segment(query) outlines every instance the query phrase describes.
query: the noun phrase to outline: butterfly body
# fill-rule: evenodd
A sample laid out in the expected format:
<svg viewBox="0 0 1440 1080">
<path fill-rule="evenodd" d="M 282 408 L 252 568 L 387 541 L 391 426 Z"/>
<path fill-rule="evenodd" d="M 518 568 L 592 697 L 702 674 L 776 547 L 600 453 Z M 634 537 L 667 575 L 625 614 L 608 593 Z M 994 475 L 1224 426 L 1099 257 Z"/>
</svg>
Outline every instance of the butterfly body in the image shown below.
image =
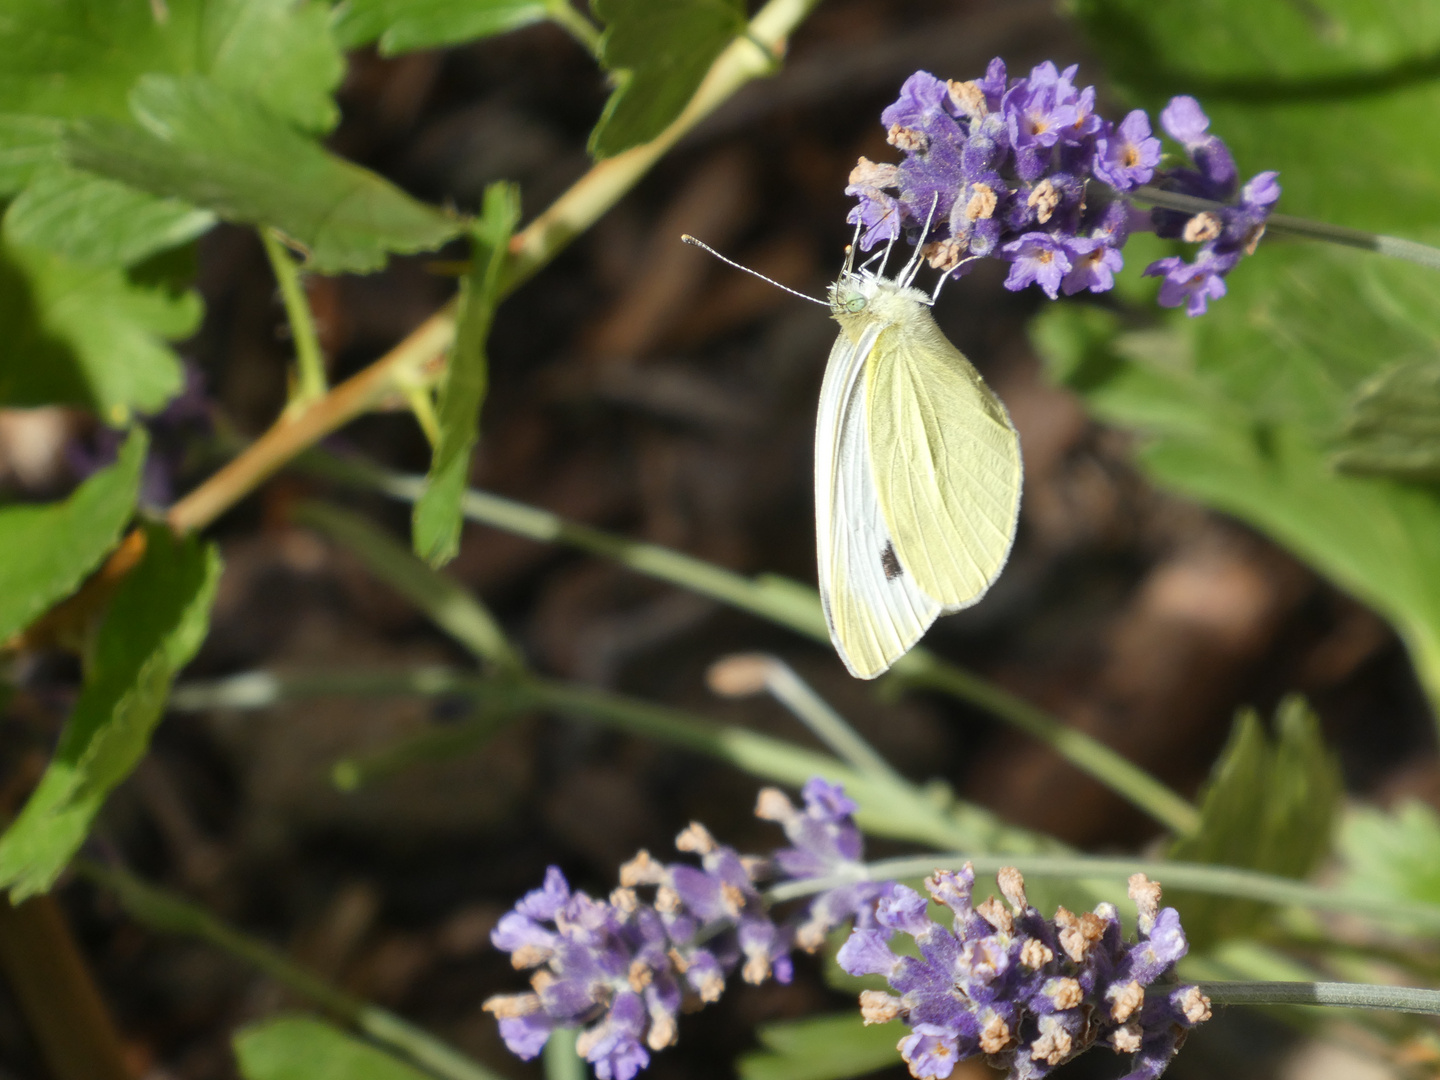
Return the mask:
<svg viewBox="0 0 1440 1080">
<path fill-rule="evenodd" d="M 833 643 L 852 675 L 871 679 L 886 670 L 918 640 L 938 615 L 970 606 L 983 597 L 1008 558 L 1016 530 L 1022 474 L 1018 437 L 1003 405 L 934 322 L 928 295 L 893 280 L 863 272 L 843 274 L 830 290 L 830 310 L 841 328 L 827 364 L 817 420 L 815 489 L 820 592 Z"/>
</svg>

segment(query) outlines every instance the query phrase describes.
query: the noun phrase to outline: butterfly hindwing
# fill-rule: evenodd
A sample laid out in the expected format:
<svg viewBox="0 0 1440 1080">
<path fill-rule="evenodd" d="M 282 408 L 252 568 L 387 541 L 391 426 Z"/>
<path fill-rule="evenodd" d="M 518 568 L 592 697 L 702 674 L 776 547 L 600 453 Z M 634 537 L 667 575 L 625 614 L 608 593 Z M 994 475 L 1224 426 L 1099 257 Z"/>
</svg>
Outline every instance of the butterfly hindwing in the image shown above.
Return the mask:
<svg viewBox="0 0 1440 1080">
<path fill-rule="evenodd" d="M 958 610 L 977 601 L 999 574 L 1013 544 L 1020 499 L 1022 468 L 1018 437 L 1003 405 L 961 353 L 944 337 L 925 306 L 894 290 L 886 298 L 885 306 L 903 310 L 903 316 L 885 320 L 866 363 L 868 437 L 879 504 L 900 563 L 919 589 L 946 611 Z"/>
<path fill-rule="evenodd" d="M 816 502 L 820 592 L 833 642 L 851 674 L 870 679 L 883 672 L 918 641 L 940 611 L 940 605 L 924 593 L 906 570 L 886 523 L 872 469 L 867 419 L 867 362 L 882 328 L 870 327 L 855 341 L 842 331 L 831 353 L 822 387 L 816 438 Z"/>
</svg>

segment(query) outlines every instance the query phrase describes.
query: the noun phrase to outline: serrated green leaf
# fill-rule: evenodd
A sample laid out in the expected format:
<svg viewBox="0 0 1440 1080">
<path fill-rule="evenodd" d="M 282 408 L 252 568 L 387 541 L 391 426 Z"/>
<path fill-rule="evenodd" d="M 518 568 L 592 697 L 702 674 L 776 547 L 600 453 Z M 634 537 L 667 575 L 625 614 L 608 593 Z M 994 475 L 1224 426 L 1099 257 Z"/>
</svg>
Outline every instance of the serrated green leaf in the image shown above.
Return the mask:
<svg viewBox="0 0 1440 1080">
<path fill-rule="evenodd" d="M 308 502 L 294 509 L 295 521 L 313 527 L 362 558 L 370 571 L 396 589 L 475 656 L 504 669 L 519 669 L 521 663 L 489 611 L 463 586 L 420 560 L 409 550 L 361 516 L 318 502 Z"/>
<path fill-rule="evenodd" d="M 1295 696 L 1282 702 L 1277 712 L 1275 738 L 1268 737 L 1254 710 L 1242 710 L 1201 801 L 1202 826 L 1197 834 L 1177 840 L 1168 855 L 1177 860 L 1234 866 L 1297 878 L 1307 875 L 1327 852 L 1342 785 L 1337 762 L 1326 748 L 1316 719 L 1302 700 Z M 1192 947 L 1200 951 L 1225 938 L 1244 936 L 1265 916 L 1264 904 L 1173 890 L 1165 898 L 1178 909 Z"/>
<path fill-rule="evenodd" d="M 590 138 L 590 152 L 598 158 L 609 157 L 656 137 L 675 119 L 695 92 L 714 59 L 747 25 L 743 0 L 668 0 L 664 4 L 646 0 L 591 0 L 594 13 L 605 26 L 600 48 L 601 63 L 610 73 L 616 86 Z"/>
<path fill-rule="evenodd" d="M 246 1080 L 429 1080 L 427 1075 L 375 1046 L 360 1040 L 323 1021 L 303 1016 L 282 1016 L 249 1026 L 236 1033 L 233 1042 L 241 1076 Z"/>
<path fill-rule="evenodd" d="M 1243 174 L 1277 168 L 1284 188 L 1281 209 L 1286 212 L 1371 230 L 1413 233 L 1419 223 L 1440 221 L 1440 174 L 1433 168 L 1434 148 L 1440 141 L 1440 66 L 1440 11 L 1431 0 L 1401 0 L 1380 4 L 1365 0 L 1205 0 L 1189 3 L 1155 3 L 1151 0 L 1078 0 L 1077 11 L 1110 75 L 1141 104 L 1156 111 L 1175 93 L 1196 96 L 1212 120 L 1211 130 L 1229 143 Z"/>
<path fill-rule="evenodd" d="M 146 526 L 146 554 L 121 584 L 100 627 L 86 671 L 83 689 L 46 771 L 21 812 L 0 837 L 0 887 L 8 887 L 13 901 L 48 889 L 77 850 L 110 790 L 134 768 L 147 748 L 151 732 L 161 716 L 173 677 L 197 650 L 205 634 L 221 566 L 217 548 L 196 539 L 177 540 L 165 525 Z"/>
<path fill-rule="evenodd" d="M 336 38 L 343 48 L 350 49 L 378 40 L 378 51 L 388 57 L 410 51 L 457 44 L 499 34 L 544 20 L 549 16 L 546 0 L 346 0 L 335 9 L 333 27 Z"/>
<path fill-rule="evenodd" d="M 1440 904 L 1440 816 L 1431 806 L 1411 799 L 1390 813 L 1373 807 L 1358 807 L 1347 813 L 1342 821 L 1337 847 L 1347 869 L 1347 885 L 1352 891 L 1377 896 L 1377 904 L 1389 901 L 1419 901 Z"/>
<path fill-rule="evenodd" d="M 458 553 L 461 528 L 461 502 L 468 481 L 470 457 L 479 436 L 479 415 L 488 383 L 487 340 L 498 300 L 501 275 L 508 253 L 508 242 L 520 215 L 519 192 L 514 185 L 500 183 L 486 189 L 482 217 L 473 230 L 472 269 L 463 286 L 456 336 L 438 402 L 439 433 L 425 487 L 412 512 L 414 551 L 434 566 L 442 566 Z"/>
<path fill-rule="evenodd" d="M 169 0 L 163 5 L 125 4 L 118 7 L 103 0 L 77 0 L 61 4 L 35 0 L 15 0 L 0 19 L 0 185 L 0 194 L 12 194 L 34 184 L 22 197 L 22 227 L 11 236 L 81 261 L 126 264 L 171 244 L 185 242 L 209 224 L 202 212 L 96 177 L 87 182 L 51 171 L 64 161 L 63 143 L 68 122 L 88 117 L 128 118 L 127 96 L 145 74 L 202 75 L 226 91 L 254 101 L 293 124 L 321 134 L 333 127 L 339 113 L 331 95 L 343 73 L 343 60 L 328 30 L 329 13 L 324 4 L 277 0 Z"/>
<path fill-rule="evenodd" d="M 1343 472 L 1388 476 L 1419 481 L 1440 481 L 1440 359 L 1399 364 L 1363 383 L 1350 403 L 1343 437 L 1332 459 L 1333 466 Z"/>
<path fill-rule="evenodd" d="M 0 112 L 68 120 L 88 116 L 128 117 L 127 94 L 144 74 L 201 75 L 232 92 L 252 97 L 292 123 L 317 132 L 329 131 L 340 115 L 331 95 L 344 73 L 344 61 L 329 31 L 329 11 L 324 4 L 291 0 L 168 0 L 163 4 L 116 4 L 108 0 L 8 0 L 0 26 Z"/>
<path fill-rule="evenodd" d="M 13 243 L 46 249 L 77 263 L 123 266 L 134 264 L 158 252 L 184 244 L 208 230 L 217 221 L 214 214 L 172 198 L 159 198 L 122 183 L 59 165 L 42 169 L 4 214 L 4 234 Z"/>
<path fill-rule="evenodd" d="M 157 195 L 170 195 L 209 209 L 229 220 L 275 227 L 307 252 L 307 268 L 320 273 L 365 272 L 383 267 L 387 254 L 432 250 L 460 231 L 460 222 L 414 199 L 376 174 L 327 152 L 320 144 L 246 98 L 229 93 L 204 79 L 149 76 L 142 78 L 130 98 L 140 126 L 99 119 L 78 124 L 68 144 L 71 157 L 77 166 L 120 180 Z"/>
<path fill-rule="evenodd" d="M 164 341 L 185 338 L 198 326 L 202 311 L 198 296 L 191 291 L 177 296 L 164 287 L 134 285 L 118 268 L 77 265 L 40 249 L 0 243 L 0 317 L 7 332 L 0 340 L 0 404 L 22 406 L 67 403 L 97 409 L 109 424 L 123 424 L 133 411 L 156 412 L 182 387 L 182 374 L 178 359 Z"/>
<path fill-rule="evenodd" d="M 0 643 L 26 626 L 77 587 L 115 545 L 134 508 L 148 445 L 146 434 L 138 428 L 129 434 L 115 463 L 91 476 L 63 501 L 40 505 L 16 505 L 0 507 Z"/>
<path fill-rule="evenodd" d="M 745 1054 L 736 1064 L 741 1080 L 846 1080 L 898 1064 L 900 1060 L 896 1045 L 905 1032 L 897 1025 L 863 1025 L 858 1008 L 845 1013 L 763 1025 L 757 1029 L 757 1035 L 765 1050 Z"/>
</svg>

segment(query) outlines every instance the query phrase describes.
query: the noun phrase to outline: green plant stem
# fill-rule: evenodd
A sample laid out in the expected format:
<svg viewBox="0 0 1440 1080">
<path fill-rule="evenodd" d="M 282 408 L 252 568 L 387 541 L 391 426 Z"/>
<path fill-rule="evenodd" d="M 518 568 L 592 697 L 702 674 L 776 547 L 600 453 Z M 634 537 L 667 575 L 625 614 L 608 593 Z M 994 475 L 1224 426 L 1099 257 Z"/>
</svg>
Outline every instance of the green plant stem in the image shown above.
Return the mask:
<svg viewBox="0 0 1440 1080">
<path fill-rule="evenodd" d="M 588 1070 L 585 1060 L 577 1051 L 578 1028 L 557 1027 L 552 1031 L 543 1051 L 543 1061 L 545 1080 L 587 1080 Z"/>
<path fill-rule="evenodd" d="M 297 265 L 274 228 L 262 227 L 259 232 L 281 293 L 295 350 L 297 378 L 291 402 L 292 406 L 304 405 L 323 397 L 328 391 L 324 360 L 312 314 Z"/>
<path fill-rule="evenodd" d="M 1199 987 L 1215 1005 L 1286 1004 L 1357 1008 L 1440 1015 L 1440 990 L 1424 989 L 1386 985 L 1332 982 L 1200 982 Z"/>
<path fill-rule="evenodd" d="M 956 852 L 890 859 L 867 864 L 864 880 L 903 880 L 924 877 L 940 867 L 956 867 L 970 861 L 977 874 L 994 874 L 1004 867 L 1013 866 L 1029 877 L 1075 879 L 1123 879 L 1140 872 L 1168 887 L 1301 908 L 1359 916 L 1375 922 L 1404 925 L 1430 933 L 1440 932 L 1440 906 L 1416 902 L 1381 901 L 1362 894 L 1318 887 L 1292 879 L 1234 867 L 1166 860 L 1040 854 L 1009 856 Z M 787 883 L 770 889 L 768 896 L 777 902 L 826 890 L 856 880 L 837 877 Z"/>
<path fill-rule="evenodd" d="M 899 784 L 858 771 L 834 757 L 730 725 L 722 725 L 692 714 L 599 689 L 525 677 L 488 678 L 444 669 L 429 668 L 406 672 L 336 672 L 284 676 L 266 672 L 247 673 L 212 683 L 185 683 L 174 690 L 169 706 L 182 712 L 216 708 L 254 709 L 305 696 L 344 694 L 379 696 L 394 694 L 465 695 L 497 711 L 508 713 L 544 709 L 662 741 L 722 760 L 755 776 L 797 788 L 816 775 L 842 784 L 861 807 L 856 819 L 868 833 L 943 847 L 965 846 L 984 851 L 1064 852 L 1064 845 L 1034 833 L 1006 825 L 982 809 L 903 781 Z M 401 743 L 383 753 L 396 754 L 407 752 Z"/>
<path fill-rule="evenodd" d="M 1440 248 L 1408 240 L 1282 214 L 1271 214 L 1266 223 L 1267 230 L 1367 250 L 1412 262 L 1433 269 L 1440 269 Z M 1141 186 L 1130 193 L 1132 197 L 1153 205 L 1192 214 L 1225 208 L 1226 204 L 1184 194 L 1166 191 L 1150 186 Z"/>
<path fill-rule="evenodd" d="M 175 894 L 145 882 L 126 871 L 78 858 L 72 866 L 84 877 L 111 892 L 131 917 L 154 930 L 197 938 L 215 946 L 249 964 L 366 1035 L 447 1080 L 500 1080 L 495 1074 L 434 1037 L 392 1013 L 340 991 L 320 977 L 295 964 L 279 950 L 230 926 L 207 910 Z"/>
<path fill-rule="evenodd" d="M 826 645 L 830 637 L 816 592 L 810 587 L 771 574 L 752 579 L 658 545 L 630 540 L 567 520 L 547 511 L 482 491 L 468 490 L 462 498 L 462 511 L 467 519 L 545 543 L 559 543 L 614 560 L 635 571 L 712 598 L 787 627 Z M 917 647 L 896 663 L 893 676 L 913 685 L 939 690 L 977 706 L 1026 732 L 1176 833 L 1189 836 L 1199 828 L 1199 812 L 1181 796 L 1095 738 L 1067 726 L 1026 701 Z M 307 456 L 306 465 L 337 480 L 367 486 L 406 500 L 418 499 L 424 483 L 420 478 L 403 476 L 366 464 L 315 454 Z"/>
<path fill-rule="evenodd" d="M 554 22 L 567 32 L 593 56 L 600 57 L 601 33 L 599 28 L 571 4 L 570 0 L 546 0 L 547 16 Z"/>
<path fill-rule="evenodd" d="M 823 698 L 790 667 L 778 658 L 767 656 L 766 687 L 770 693 L 840 757 L 853 767 L 878 779 L 899 785 L 907 783 L 881 755 Z"/>
</svg>

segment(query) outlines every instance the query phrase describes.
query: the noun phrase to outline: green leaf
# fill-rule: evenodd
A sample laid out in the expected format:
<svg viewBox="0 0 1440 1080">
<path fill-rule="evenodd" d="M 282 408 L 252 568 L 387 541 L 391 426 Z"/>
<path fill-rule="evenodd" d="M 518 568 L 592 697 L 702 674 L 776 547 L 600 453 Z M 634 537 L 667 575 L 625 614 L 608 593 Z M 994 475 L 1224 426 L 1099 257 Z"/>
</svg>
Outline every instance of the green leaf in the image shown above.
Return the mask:
<svg viewBox="0 0 1440 1080">
<path fill-rule="evenodd" d="M 1157 111 L 1172 94 L 1192 94 L 1212 119 L 1211 130 L 1229 143 L 1243 175 L 1273 168 L 1281 172 L 1282 211 L 1355 227 L 1413 234 L 1419 224 L 1440 222 L 1440 174 L 1434 168 L 1434 150 L 1440 137 L 1440 9 L 1430 0 L 1321 0 L 1205 0 L 1193 3 L 1156 3 L 1152 0 L 1078 0 L 1076 10 L 1108 72 L 1138 103 Z"/>
<path fill-rule="evenodd" d="M 373 1045 L 362 1041 L 320 1020 L 302 1016 L 283 1016 L 249 1026 L 236 1033 L 233 1042 L 241 1076 L 246 1080 L 429 1080 L 429 1074 L 423 1073 Z"/>
<path fill-rule="evenodd" d="M 157 412 L 183 386 L 179 361 L 164 341 L 186 338 L 198 327 L 202 311 L 197 293 L 173 294 L 167 287 L 136 285 L 118 268 L 79 265 L 39 249 L 0 242 L 0 322 L 7 330 L 0 342 L 0 404 L 22 406 L 66 403 L 97 409 L 109 424 L 124 424 L 132 411 Z"/>
<path fill-rule="evenodd" d="M 148 445 L 146 434 L 138 428 L 129 434 L 115 463 L 91 476 L 64 500 L 50 504 L 0 506 L 0 642 L 25 627 L 61 599 L 71 594 L 85 577 L 115 545 L 134 508 Z"/>
<path fill-rule="evenodd" d="M 1036 339 L 1055 371 L 1083 394 L 1098 417 L 1148 435 L 1138 454 L 1154 481 L 1242 518 L 1260 528 L 1390 620 L 1405 640 L 1420 677 L 1435 702 L 1440 702 L 1440 498 L 1435 490 L 1382 477 L 1336 475 L 1330 460 L 1350 403 L 1367 381 L 1387 367 L 1432 361 L 1440 350 L 1440 276 L 1388 259 L 1310 245 L 1263 247 L 1230 276 L 1230 292 L 1201 319 L 1168 318 L 1160 329 L 1123 333 L 1113 317 L 1108 331 L 1094 322 L 1082 348 L 1074 314 L 1049 311 L 1037 326 Z M 1088 349 L 1089 361 L 1078 368 L 1075 357 Z"/>
<path fill-rule="evenodd" d="M 167 0 L 162 4 L 113 4 L 100 0 L 51 3 L 44 0 L 13 0 L 0 25 L 0 194 L 10 195 L 28 186 L 10 236 L 82 261 L 127 264 L 171 244 L 183 243 L 211 223 L 205 213 L 95 177 L 55 176 L 52 167 L 62 163 L 66 123 L 88 117 L 128 120 L 127 96 L 139 79 L 148 74 L 204 77 L 226 91 L 256 102 L 290 123 L 320 134 L 331 129 L 340 115 L 331 95 L 344 71 L 343 59 L 329 32 L 326 5 L 288 0 Z"/>
<path fill-rule="evenodd" d="M 897 1025 L 864 1025 L 857 1009 L 845 1013 L 763 1025 L 756 1032 L 765 1049 L 745 1054 L 737 1063 L 741 1080 L 845 1080 L 899 1064 L 899 1056 L 896 1045 L 905 1032 Z"/>
<path fill-rule="evenodd" d="M 1326 750 L 1317 720 L 1300 697 L 1290 697 L 1277 710 L 1275 739 L 1268 738 L 1254 710 L 1240 712 L 1230 739 L 1214 769 L 1201 803 L 1202 825 L 1198 834 L 1175 841 L 1168 855 L 1174 859 L 1252 869 L 1297 878 L 1306 876 L 1326 853 L 1342 788 L 1337 760 Z M 1199 951 L 1224 938 L 1244 936 L 1261 921 L 1267 908 L 1261 903 L 1173 891 L 1166 898 L 1179 910 L 1191 945 Z"/>
<path fill-rule="evenodd" d="M 1432 806 L 1410 799 L 1391 813 L 1372 807 L 1358 807 L 1345 815 L 1339 834 L 1338 849 L 1347 867 L 1347 884 L 1351 890 L 1376 896 L 1379 903 L 1390 901 L 1419 901 L 1440 904 L 1440 817 Z"/>
<path fill-rule="evenodd" d="M 26 186 L 36 171 L 47 166 L 54 166 L 63 163 L 62 142 L 66 123 L 55 117 L 19 115 L 0 113 L 0 196 L 11 196 Z"/>
<path fill-rule="evenodd" d="M 1440 481 L 1440 361 L 1432 360 L 1399 364 L 1380 373 L 1361 386 L 1350 403 L 1343 439 L 1331 462 L 1340 471 L 1361 474 L 1384 475 L 1420 481 Z"/>
<path fill-rule="evenodd" d="M 379 579 L 384 580 L 423 611 L 433 622 L 476 656 L 503 669 L 518 670 L 522 664 L 488 610 L 464 587 L 417 558 L 411 551 L 360 516 L 317 502 L 307 502 L 294 509 L 295 521 L 314 528 L 354 552 Z"/>
<path fill-rule="evenodd" d="M 196 539 L 177 540 L 165 525 L 156 524 L 146 527 L 147 548 L 141 563 L 122 582 L 97 634 L 80 695 L 46 771 L 21 812 L 0 837 L 0 887 L 9 887 L 13 901 L 49 889 L 82 842 L 107 795 L 137 765 L 161 716 L 173 677 L 196 652 L 205 634 L 221 566 L 217 548 Z"/>
<path fill-rule="evenodd" d="M 122 183 L 62 166 L 46 167 L 10 206 L 4 217 L 5 237 L 13 243 L 46 249 L 73 261 L 87 264 L 124 266 L 134 264 L 155 253 L 181 245 L 207 231 L 217 221 L 214 214 L 171 198 L 158 198 Z"/>
<path fill-rule="evenodd" d="M 545 20 L 548 16 L 548 4 L 543 0 L 346 0 L 335 9 L 333 27 L 336 38 L 343 48 L 350 49 L 378 40 L 378 51 L 388 57 L 409 51 L 457 44 L 495 35 Z"/>
<path fill-rule="evenodd" d="M 519 192 L 513 185 L 500 183 L 486 189 L 482 217 L 473 230 L 472 270 L 464 282 L 455 341 L 438 401 L 439 433 L 425 487 L 413 510 L 414 551 L 436 567 L 452 560 L 458 551 L 461 528 L 461 503 L 468 479 L 471 453 L 479 437 L 479 413 L 487 390 L 488 364 L 485 348 L 499 296 L 501 274 L 507 257 L 509 239 L 519 219 Z"/>
<path fill-rule="evenodd" d="M 126 95 L 144 74 L 201 75 L 228 90 L 254 98 L 279 116 L 310 130 L 327 132 L 340 117 L 332 95 L 344 72 L 344 61 L 329 31 L 329 12 L 324 4 L 291 0 L 165 0 L 165 4 L 115 4 L 107 0 L 8 0 L 0 27 L 0 113 L 68 119 L 90 116 L 127 117 Z"/>
<path fill-rule="evenodd" d="M 615 88 L 590 138 L 590 151 L 597 157 L 606 158 L 655 138 L 679 115 L 719 53 L 747 26 L 743 0 L 609 0 L 591 0 L 594 13 L 605 25 L 600 48 L 601 63 L 611 74 Z"/>
<path fill-rule="evenodd" d="M 460 232 L 460 222 L 418 202 L 376 174 L 332 154 L 278 116 L 203 79 L 146 76 L 130 97 L 139 126 L 98 119 L 78 124 L 68 147 L 76 165 L 120 180 L 154 194 L 173 196 L 209 209 L 229 220 L 275 227 L 308 253 L 307 268 L 320 273 L 366 272 L 383 266 L 387 254 L 431 250 Z"/>
</svg>

